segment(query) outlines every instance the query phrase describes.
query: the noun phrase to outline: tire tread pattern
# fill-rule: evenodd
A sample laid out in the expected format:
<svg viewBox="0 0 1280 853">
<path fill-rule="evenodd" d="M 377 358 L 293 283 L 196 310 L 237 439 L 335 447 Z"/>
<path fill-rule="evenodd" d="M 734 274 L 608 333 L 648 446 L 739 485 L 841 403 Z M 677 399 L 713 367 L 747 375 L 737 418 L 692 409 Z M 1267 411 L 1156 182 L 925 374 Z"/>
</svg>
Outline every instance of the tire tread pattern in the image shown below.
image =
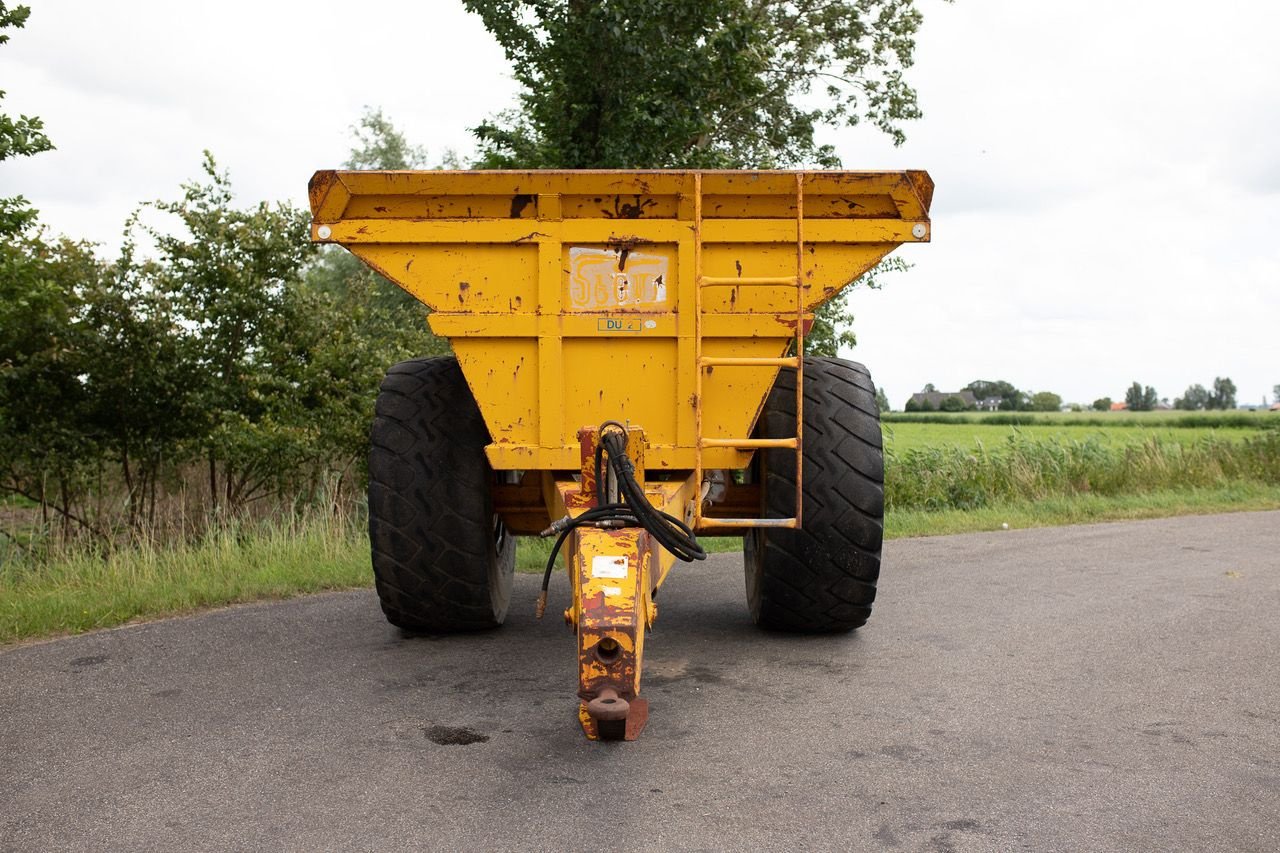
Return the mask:
<svg viewBox="0 0 1280 853">
<path fill-rule="evenodd" d="M 409 631 L 444 632 L 486 629 L 500 625 L 506 614 L 514 568 L 515 538 L 509 535 L 496 542 L 490 486 L 493 476 L 483 449 L 489 442 L 488 430 L 454 357 L 432 357 L 401 362 L 389 369 L 379 391 L 370 437 L 369 474 L 369 530 L 375 586 L 384 613 L 390 623 Z"/>
<path fill-rule="evenodd" d="M 875 387 L 864 365 L 833 358 L 807 357 L 805 363 L 803 466 L 804 470 L 804 503 L 801 530 L 756 530 L 748 534 L 745 550 L 748 599 L 753 618 L 762 627 L 799 632 L 837 632 L 857 629 L 869 619 L 878 581 L 883 533 L 883 451 Z M 782 518 L 793 516 L 796 471 L 794 450 L 762 450 L 760 463 L 765 517 Z M 782 369 L 766 401 L 756 431 L 758 437 L 781 438 L 795 434 L 795 370 Z"/>
</svg>

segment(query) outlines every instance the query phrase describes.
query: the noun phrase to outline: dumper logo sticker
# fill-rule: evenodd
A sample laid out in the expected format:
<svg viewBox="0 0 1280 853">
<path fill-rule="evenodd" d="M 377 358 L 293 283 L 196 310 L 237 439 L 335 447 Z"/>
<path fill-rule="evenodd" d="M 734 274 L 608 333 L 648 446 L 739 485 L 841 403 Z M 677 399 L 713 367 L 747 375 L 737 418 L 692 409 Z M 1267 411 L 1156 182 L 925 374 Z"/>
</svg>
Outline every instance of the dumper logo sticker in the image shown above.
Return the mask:
<svg viewBox="0 0 1280 853">
<path fill-rule="evenodd" d="M 599 555 L 592 558 L 591 574 L 592 578 L 623 579 L 627 578 L 629 560 L 627 556 L 615 556 Z"/>
<path fill-rule="evenodd" d="M 571 247 L 569 251 L 569 270 L 567 300 L 568 310 L 583 311 L 635 308 L 643 310 L 662 310 L 667 307 L 669 270 L 669 258 L 662 255 L 639 252 L 623 248 Z"/>
</svg>

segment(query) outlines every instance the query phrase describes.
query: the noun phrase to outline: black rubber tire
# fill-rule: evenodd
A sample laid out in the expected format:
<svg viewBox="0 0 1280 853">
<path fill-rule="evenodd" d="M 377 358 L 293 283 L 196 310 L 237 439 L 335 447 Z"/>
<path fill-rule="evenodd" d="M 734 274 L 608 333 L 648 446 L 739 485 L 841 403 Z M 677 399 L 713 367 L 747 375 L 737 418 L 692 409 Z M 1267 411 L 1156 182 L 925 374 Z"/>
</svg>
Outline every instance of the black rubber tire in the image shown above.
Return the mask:
<svg viewBox="0 0 1280 853">
<path fill-rule="evenodd" d="M 369 461 L 369 531 L 376 590 L 388 621 L 404 630 L 433 633 L 487 629 L 502 624 L 510 602 L 516 543 L 493 511 L 491 487 L 495 479 L 484 452 L 490 436 L 455 358 L 435 357 L 401 362 L 388 370 L 376 402 Z"/>
<path fill-rule="evenodd" d="M 844 632 L 863 626 L 870 615 L 879 573 L 883 530 L 883 456 L 879 414 L 870 373 L 860 364 L 833 358 L 808 357 L 804 360 L 803 507 L 801 530 L 756 528 L 748 532 L 744 546 L 748 603 L 752 617 L 761 627 L 798 632 Z M 793 517 L 795 492 L 795 451 L 780 449 L 757 452 L 757 480 L 762 486 L 763 515 L 772 518 Z M 795 435 L 795 370 L 783 367 L 767 399 L 756 429 L 758 438 L 780 438 Z"/>
</svg>

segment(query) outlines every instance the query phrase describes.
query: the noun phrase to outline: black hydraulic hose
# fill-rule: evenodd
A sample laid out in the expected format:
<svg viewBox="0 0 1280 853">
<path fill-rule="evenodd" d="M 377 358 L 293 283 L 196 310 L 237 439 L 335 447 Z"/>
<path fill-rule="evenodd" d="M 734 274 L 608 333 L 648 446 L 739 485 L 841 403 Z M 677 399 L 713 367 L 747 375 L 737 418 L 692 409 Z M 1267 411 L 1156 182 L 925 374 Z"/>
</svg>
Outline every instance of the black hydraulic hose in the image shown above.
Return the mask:
<svg viewBox="0 0 1280 853">
<path fill-rule="evenodd" d="M 634 466 L 625 453 L 625 433 L 618 431 L 606 431 L 601 433 L 600 442 L 604 445 L 627 506 L 631 508 L 639 524 L 647 530 L 659 543 L 680 560 L 688 562 L 705 559 L 706 553 L 697 541 L 696 536 L 688 526 L 678 519 L 653 507 L 649 502 L 635 477 Z"/>
<path fill-rule="evenodd" d="M 571 532 L 579 526 L 609 522 L 621 527 L 641 526 L 652 535 L 658 543 L 680 560 L 687 562 L 706 559 L 706 552 L 699 544 L 693 530 L 681 520 L 655 508 L 649 502 L 635 477 L 634 465 L 626 454 L 626 431 L 618 422 L 609 421 L 601 426 L 596 454 L 597 500 L 603 497 L 601 451 L 607 454 L 625 502 L 601 504 L 571 519 L 566 518 L 545 531 L 544 535 L 560 531 L 545 566 L 537 613 L 539 618 L 544 611 L 551 578 L 558 553 Z"/>
</svg>

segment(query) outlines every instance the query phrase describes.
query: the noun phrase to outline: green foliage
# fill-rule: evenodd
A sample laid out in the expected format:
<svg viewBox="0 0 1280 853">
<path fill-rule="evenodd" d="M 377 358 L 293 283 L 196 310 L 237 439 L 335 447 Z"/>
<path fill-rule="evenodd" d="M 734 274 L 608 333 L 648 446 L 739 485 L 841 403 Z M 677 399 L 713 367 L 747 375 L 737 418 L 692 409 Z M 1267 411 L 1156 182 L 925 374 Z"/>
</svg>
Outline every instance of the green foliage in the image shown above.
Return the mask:
<svg viewBox="0 0 1280 853">
<path fill-rule="evenodd" d="M 963 399 L 955 395 L 950 395 L 943 400 L 939 406 L 939 410 L 945 412 L 958 412 L 965 411 L 967 407 Z"/>
<path fill-rule="evenodd" d="M 99 271 L 87 246 L 64 241 L 50 244 L 29 228 L 0 243 L 0 471 L 5 491 L 15 492 L 42 504 L 48 492 L 65 494 L 87 475 L 85 461 L 95 457 L 99 440 L 90 426 L 91 399 L 79 378 L 89 364 L 84 344 L 89 331 L 78 321 L 85 305 L 79 276 L 96 279 Z"/>
<path fill-rule="evenodd" d="M 422 169 L 427 167 L 427 153 L 425 148 L 411 144 L 380 108 L 366 106 L 356 124 L 350 128 L 356 141 L 345 164 L 346 168 L 358 170 L 399 170 Z"/>
<path fill-rule="evenodd" d="M 1055 412 L 1060 410 L 1062 405 L 1062 399 L 1060 395 L 1052 392 L 1043 391 L 1035 393 L 1031 396 L 1030 405 L 1031 410 L 1042 412 Z"/>
<path fill-rule="evenodd" d="M 1218 377 L 1214 379 L 1212 392 L 1198 383 L 1189 387 L 1182 397 L 1174 399 L 1174 408 L 1186 410 L 1227 410 L 1236 408 L 1236 386 L 1230 378 Z"/>
<path fill-rule="evenodd" d="M 1113 402 L 1110 397 L 1102 397 L 1092 402 L 1091 407 L 1093 410 L 1102 412 L 1109 411 Z"/>
<path fill-rule="evenodd" d="M 902 74 L 912 64 L 915 36 L 923 19 L 912 0 L 837 0 L 820 4 L 797 4 L 772 0 L 497 0 L 464 0 L 503 48 L 523 89 L 519 110 L 506 113 L 475 129 L 483 147 L 482 164 L 499 168 L 721 168 L 776 167 L 808 162 L 830 167 L 838 164 L 832 148 L 817 144 L 814 131 L 821 125 L 853 125 L 866 120 L 902 143 L 901 123 L 921 116 L 914 92 Z"/>
<path fill-rule="evenodd" d="M 976 380 L 966 385 L 963 390 L 969 390 L 979 401 L 997 397 L 1001 399 L 999 409 L 1003 411 L 1020 411 L 1030 408 L 1030 401 L 1027 394 L 1021 391 L 1007 381 L 1001 380 Z"/>
<path fill-rule="evenodd" d="M 890 411 L 891 407 L 888 399 L 883 387 L 877 387 L 876 392 L 876 401 L 878 411 L 882 413 Z"/>
<path fill-rule="evenodd" d="M 1197 383 L 1187 388 L 1182 397 L 1175 399 L 1173 408 L 1191 411 L 1210 408 L 1211 395 L 1203 386 Z"/>
<path fill-rule="evenodd" d="M 1236 408 L 1236 397 L 1237 389 L 1233 381 L 1227 377 L 1216 377 L 1213 383 L 1213 391 L 1209 404 L 1209 408 L 1225 410 Z"/>
<path fill-rule="evenodd" d="M 1131 411 L 1153 411 L 1159 402 L 1158 394 L 1153 387 L 1149 386 L 1144 387 L 1135 381 L 1126 392 L 1125 401 Z"/>
<path fill-rule="evenodd" d="M 19 115 L 16 119 L 0 111 L 0 162 L 14 157 L 29 156 L 51 150 L 55 147 L 43 131 L 43 122 L 38 117 Z M 35 213 L 22 196 L 0 198 L 0 239 L 19 234 L 35 222 Z M 23 28 L 30 15 L 30 8 L 20 5 L 10 8 L 4 0 L 0 0 L 0 45 L 7 43 L 11 37 L 3 30 Z M 0 89 L 0 102 L 6 93 Z"/>
</svg>

